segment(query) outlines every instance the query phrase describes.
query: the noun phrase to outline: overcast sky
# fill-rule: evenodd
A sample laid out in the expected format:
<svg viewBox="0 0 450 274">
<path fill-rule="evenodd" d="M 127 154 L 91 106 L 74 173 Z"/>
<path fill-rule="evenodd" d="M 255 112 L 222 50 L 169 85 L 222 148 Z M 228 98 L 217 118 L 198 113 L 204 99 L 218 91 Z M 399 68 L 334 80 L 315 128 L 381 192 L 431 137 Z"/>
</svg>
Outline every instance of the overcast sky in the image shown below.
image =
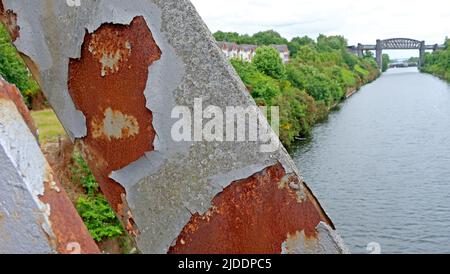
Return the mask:
<svg viewBox="0 0 450 274">
<path fill-rule="evenodd" d="M 261 30 L 274 29 L 289 39 L 293 37 L 306 35 L 315 38 L 321 33 L 328 35 L 344 35 L 352 45 L 359 43 L 374 44 L 377 39 L 384 39 L 398 37 L 402 37 L 425 40 L 427 44 L 443 43 L 446 36 L 450 36 L 450 0 L 430 0 L 424 1 L 408 0 L 272 0 L 191 0 L 206 23 L 213 32 L 220 30 L 252 34 Z M 414 51 L 389 51 L 388 53 L 395 58 L 415 56 L 419 53 Z"/>
</svg>

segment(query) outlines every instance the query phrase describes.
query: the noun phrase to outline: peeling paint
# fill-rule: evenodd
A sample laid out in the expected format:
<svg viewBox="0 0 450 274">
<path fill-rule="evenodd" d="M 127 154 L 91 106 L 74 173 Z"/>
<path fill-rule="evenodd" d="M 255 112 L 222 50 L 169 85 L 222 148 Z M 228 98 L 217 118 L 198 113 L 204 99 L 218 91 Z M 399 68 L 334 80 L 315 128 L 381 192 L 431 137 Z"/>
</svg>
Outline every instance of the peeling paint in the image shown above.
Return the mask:
<svg viewBox="0 0 450 274">
<path fill-rule="evenodd" d="M 147 152 L 152 151 L 155 134 L 152 124 L 152 112 L 146 108 L 146 100 L 144 93 L 147 83 L 149 66 L 161 57 L 161 52 L 153 37 L 143 17 L 135 17 L 129 25 L 111 24 L 104 24 L 92 33 L 87 33 L 83 45 L 80 59 L 71 59 L 69 66 L 69 92 L 77 108 L 83 112 L 89 126 L 87 136 L 82 139 L 82 146 L 88 155 L 87 160 L 91 167 L 96 166 L 93 170 L 102 188 L 107 190 L 111 190 L 110 185 L 117 184 L 107 177 L 112 171 L 120 169 L 139 159 Z M 118 185 L 116 191 L 105 191 L 107 197 L 117 210 L 121 202 L 121 195 L 125 193 Z M 112 63 L 103 62 L 112 56 L 121 57 Z"/>
<path fill-rule="evenodd" d="M 29 116 L 28 110 L 21 108 L 22 104 L 21 97 L 9 96 L 18 90 L 0 80 L 0 161 L 2 165 L 0 169 L 0 209 L 4 215 L 0 229 L 0 253 L 19 253 L 23 254 L 34 253 L 42 254 L 55 253 L 66 253 L 64 244 L 67 240 L 79 242 L 85 253 L 100 253 L 97 247 L 69 199 L 50 168 L 24 118 Z"/>
<path fill-rule="evenodd" d="M 107 108 L 104 113 L 104 119 L 99 123 L 97 117 L 94 117 L 91 123 L 93 139 L 97 139 L 105 137 L 110 141 L 113 139 L 129 138 L 139 134 L 139 124 L 136 118 L 130 115 L 123 114 L 119 111 L 114 111 L 110 108 Z"/>
<path fill-rule="evenodd" d="M 304 189 L 302 182 L 301 182 L 296 174 L 288 174 L 282 178 L 279 183 L 279 189 L 285 189 L 289 188 L 295 191 L 297 195 L 297 201 L 300 203 L 305 202 L 306 198 L 307 198 Z"/>
<path fill-rule="evenodd" d="M 125 228 L 129 234 L 135 237 L 137 237 L 140 233 L 140 232 L 133 218 L 133 216 L 131 210 L 128 205 L 128 204 L 125 193 L 121 195 L 122 199 L 122 203 L 119 206 L 118 211 L 120 215 L 121 217 L 122 215 L 122 223 L 125 224 Z"/>
<path fill-rule="evenodd" d="M 0 77 L 0 99 L 7 99 L 13 101 L 17 109 L 26 123 L 29 129 L 33 134 L 37 141 L 38 137 L 38 133 L 37 128 L 31 116 L 20 92 L 15 85 L 12 85 L 4 81 L 4 79 Z"/>
<path fill-rule="evenodd" d="M 46 212 L 54 239 L 57 252 L 61 254 L 68 254 L 71 252 L 66 248 L 72 243 L 77 243 L 80 247 L 80 254 L 96 254 L 100 253 L 99 249 L 91 237 L 82 220 L 73 206 L 68 197 L 67 194 L 58 181 L 54 179 L 53 180 L 45 182 L 45 193 L 38 198 L 47 205 L 48 212 Z M 48 172 L 53 172 L 49 170 Z"/>
<path fill-rule="evenodd" d="M 316 228 L 316 233 L 315 237 L 310 237 L 306 235 L 304 231 L 297 231 L 291 234 L 288 234 L 286 241 L 282 245 L 282 254 L 349 254 L 349 251 L 338 234 L 329 226 L 325 222 L 320 222 Z"/>
<path fill-rule="evenodd" d="M 132 47 L 130 41 L 126 40 L 123 36 L 121 36 L 119 31 L 112 29 L 108 28 L 104 28 L 102 32 L 96 33 L 92 35 L 92 38 L 89 44 L 89 51 L 93 56 L 101 65 L 101 76 L 105 76 L 110 73 L 115 73 L 119 72 L 120 68 L 126 64 L 130 56 L 132 51 Z"/>
<path fill-rule="evenodd" d="M 184 228 L 177 240 L 175 245 L 170 248 L 169 253 L 210 254 L 273 254 L 282 252 L 282 243 L 286 240 L 286 235 L 293 234 L 302 230 L 307 238 L 317 238 L 316 227 L 320 222 L 327 221 L 319 212 L 311 197 L 299 200 L 298 190 L 293 190 L 283 183 L 286 179 L 286 174 L 281 165 L 277 164 L 266 169 L 246 179 L 234 182 L 229 186 L 213 200 L 211 209 L 203 215 L 194 214 L 190 221 Z"/>
</svg>

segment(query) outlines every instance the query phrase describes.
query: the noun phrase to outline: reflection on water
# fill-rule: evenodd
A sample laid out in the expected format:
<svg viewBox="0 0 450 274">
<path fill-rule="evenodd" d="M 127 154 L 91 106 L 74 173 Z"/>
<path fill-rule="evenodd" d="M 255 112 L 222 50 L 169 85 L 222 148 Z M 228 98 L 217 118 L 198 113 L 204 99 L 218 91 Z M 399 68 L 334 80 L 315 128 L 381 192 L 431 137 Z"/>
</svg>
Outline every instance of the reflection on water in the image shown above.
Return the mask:
<svg viewBox="0 0 450 274">
<path fill-rule="evenodd" d="M 368 243 L 375 242 L 380 243 L 383 253 L 450 253 L 450 85 L 430 75 L 422 74 L 413 68 L 388 70 L 380 79 L 366 87 L 342 104 L 340 110 L 332 113 L 328 121 L 315 127 L 312 139 L 300 143 L 292 153 L 293 157 L 306 180 L 334 222 L 338 230 L 353 253 L 366 253 Z"/>
</svg>

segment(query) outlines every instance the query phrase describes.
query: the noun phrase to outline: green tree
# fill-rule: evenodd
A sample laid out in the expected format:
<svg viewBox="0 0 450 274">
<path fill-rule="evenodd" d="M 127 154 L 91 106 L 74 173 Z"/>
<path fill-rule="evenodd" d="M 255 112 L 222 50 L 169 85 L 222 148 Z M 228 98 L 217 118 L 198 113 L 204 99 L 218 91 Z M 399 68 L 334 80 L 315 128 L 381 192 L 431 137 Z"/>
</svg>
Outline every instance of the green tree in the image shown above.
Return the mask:
<svg viewBox="0 0 450 274">
<path fill-rule="evenodd" d="M 389 55 L 387 54 L 383 54 L 382 57 L 382 71 L 385 72 L 389 69 L 390 59 Z"/>
<path fill-rule="evenodd" d="M 347 42 L 345 38 L 342 36 L 326 36 L 321 34 L 317 39 L 317 46 L 320 51 L 342 50 L 346 50 L 347 46 Z"/>
<path fill-rule="evenodd" d="M 232 64 L 258 105 L 271 106 L 280 106 L 280 140 L 287 146 L 293 144 L 297 136 L 305 137 L 309 135 L 314 124 L 326 117 L 331 107 L 343 99 L 347 93 L 374 79 L 380 74 L 373 55 L 367 54 L 364 58 L 360 58 L 348 52 L 345 38 L 338 36 L 320 36 L 317 43 L 308 37 L 296 38 L 292 39 L 288 46 L 296 51 L 288 64 L 283 65 L 277 51 L 270 47 L 261 47 L 252 62 L 246 62 L 236 59 L 231 60 Z"/>
<path fill-rule="evenodd" d="M 247 34 L 241 35 L 235 32 L 227 32 L 217 31 L 217 32 L 213 34 L 214 38 L 218 41 L 233 42 L 239 44 L 255 44 L 253 37 L 252 37 Z"/>
<path fill-rule="evenodd" d="M 295 57 L 298 52 L 301 46 L 313 46 L 315 45 L 315 41 L 312 39 L 306 36 L 303 37 L 296 37 L 291 40 L 288 44 L 289 49 L 291 57 Z"/>
<path fill-rule="evenodd" d="M 367 58 L 371 59 L 376 57 L 375 56 L 373 52 L 368 50 L 364 52 L 364 56 L 362 57 Z"/>
<path fill-rule="evenodd" d="M 217 31 L 217 32 L 213 34 L 214 38 L 218 41 L 233 42 L 238 43 L 240 39 L 240 35 L 238 33 L 234 32 L 227 32 Z"/>
<path fill-rule="evenodd" d="M 445 48 L 442 50 L 438 50 L 432 53 L 426 53 L 425 58 L 425 65 L 420 69 L 424 72 L 430 73 L 435 75 L 450 82 L 450 40 L 447 39 L 445 43 Z"/>
<path fill-rule="evenodd" d="M 257 70 L 263 73 L 276 79 L 283 79 L 285 76 L 285 68 L 283 63 L 277 50 L 271 47 L 267 46 L 262 46 L 264 47 L 259 47 L 256 51 L 255 57 L 253 58 L 252 62 L 255 66 Z"/>
<path fill-rule="evenodd" d="M 286 44 L 287 46 L 288 42 L 287 39 L 283 38 L 279 33 L 273 30 L 266 30 L 268 31 L 259 32 L 253 35 L 253 41 L 254 41 L 256 45 L 267 45 L 282 44 Z"/>
</svg>

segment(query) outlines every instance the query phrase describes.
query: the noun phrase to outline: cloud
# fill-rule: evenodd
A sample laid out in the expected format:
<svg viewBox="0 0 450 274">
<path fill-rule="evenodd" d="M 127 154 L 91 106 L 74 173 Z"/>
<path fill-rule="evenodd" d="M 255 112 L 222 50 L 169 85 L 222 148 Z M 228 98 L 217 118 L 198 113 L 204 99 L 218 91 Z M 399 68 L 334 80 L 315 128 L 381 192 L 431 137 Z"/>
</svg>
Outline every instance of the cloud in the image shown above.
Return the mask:
<svg viewBox="0 0 450 274">
<path fill-rule="evenodd" d="M 425 41 L 430 44 L 442 43 L 445 37 L 450 34 L 450 0 L 431 0 L 427 1 L 405 0 L 382 0 L 372 1 L 362 0 L 358 1 L 352 0 L 238 0 L 219 1 L 215 0 L 191 0 L 207 24 L 213 32 L 219 30 L 252 34 L 262 30 L 273 29 L 281 33 L 284 37 L 289 38 L 307 35 L 314 38 L 321 34 L 332 35 L 336 34 L 343 35 L 348 39 L 350 44 L 365 43 L 374 43 L 376 39 L 383 39 L 395 37 L 406 37 Z"/>
</svg>

